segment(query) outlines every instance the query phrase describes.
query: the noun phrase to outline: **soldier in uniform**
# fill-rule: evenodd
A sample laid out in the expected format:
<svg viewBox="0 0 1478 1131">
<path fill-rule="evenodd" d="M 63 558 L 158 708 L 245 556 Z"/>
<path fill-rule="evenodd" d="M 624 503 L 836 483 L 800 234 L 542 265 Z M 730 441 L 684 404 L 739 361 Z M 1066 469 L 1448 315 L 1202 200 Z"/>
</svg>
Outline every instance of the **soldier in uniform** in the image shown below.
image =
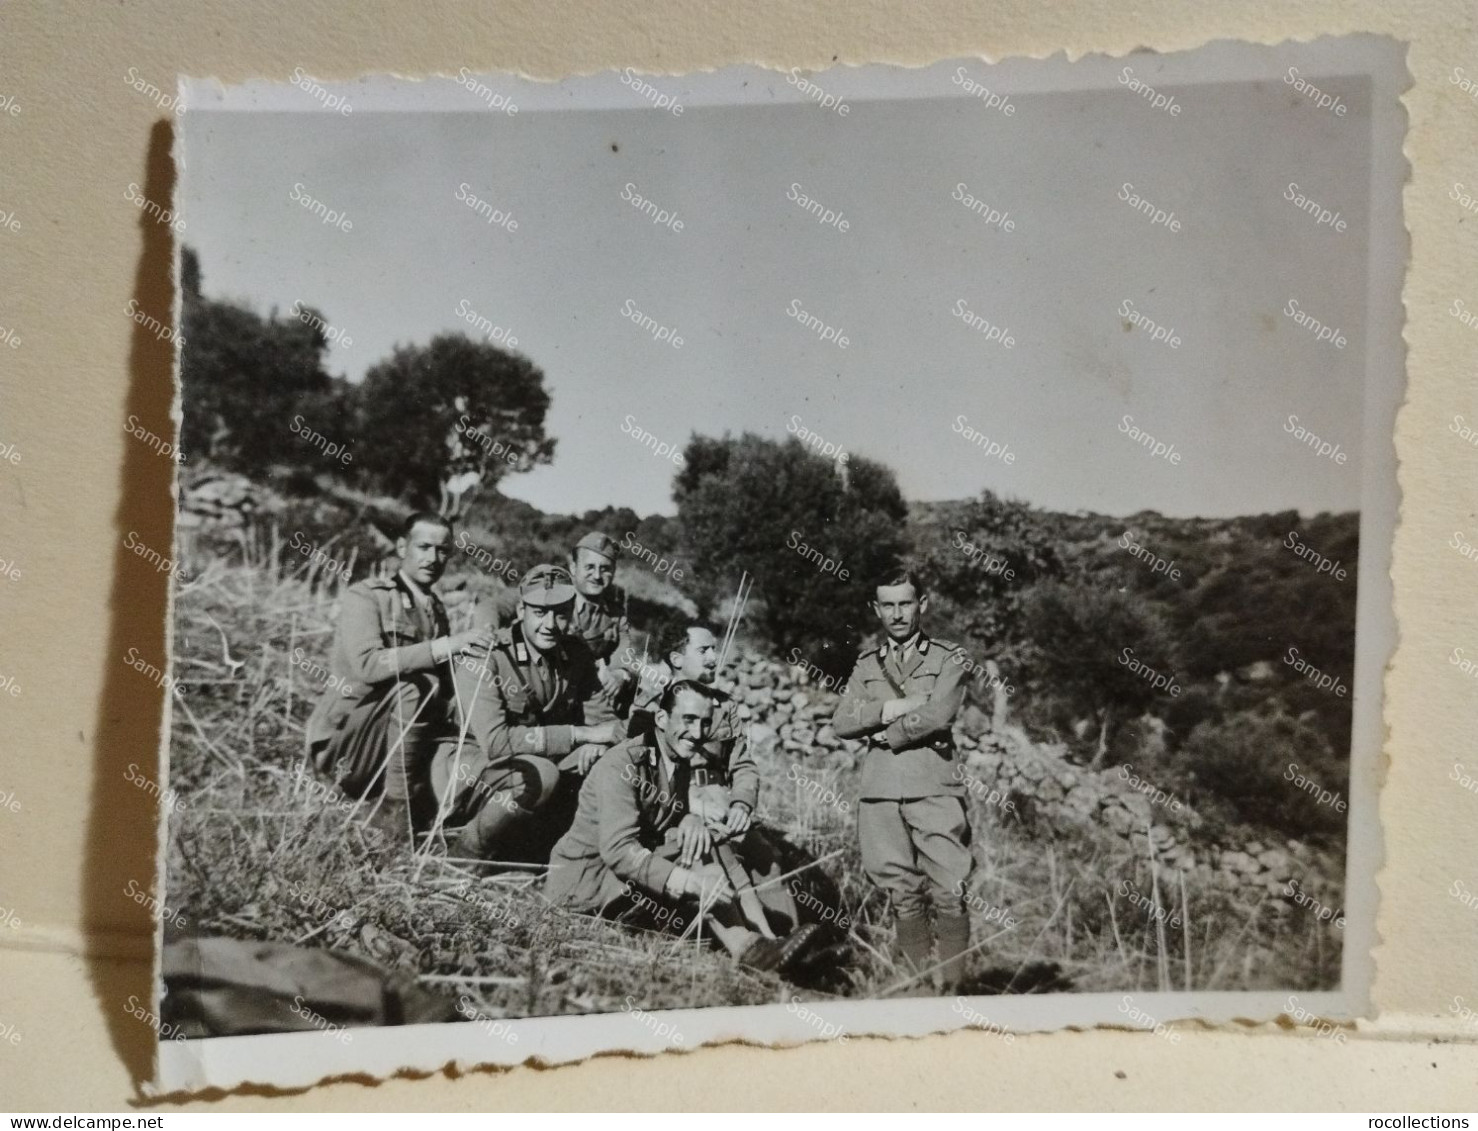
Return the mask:
<svg viewBox="0 0 1478 1131">
<path fill-rule="evenodd" d="M 714 691 L 696 681 L 676 680 L 664 689 L 656 711 L 654 730 L 619 744 L 600 759 L 582 786 L 576 818 L 551 855 L 544 894 L 554 905 L 618 918 L 643 907 L 660 922 L 671 922 L 674 914 L 685 920 L 707 908 L 705 924 L 729 953 L 745 965 L 761 969 L 786 969 L 799 957 L 818 930 L 813 923 L 797 926 L 789 896 L 778 883 L 742 894 L 779 914 L 780 938 L 769 923 L 759 923 L 740 906 L 742 897 L 719 862 L 693 859 L 679 830 L 691 817 L 688 804 L 694 763 L 704 755 L 717 701 Z M 760 873 L 775 869 L 772 862 L 755 858 L 747 841 L 736 848 L 746 866 Z"/>
<path fill-rule="evenodd" d="M 432 588 L 445 570 L 454 539 L 451 525 L 442 515 L 420 511 L 409 517 L 397 542 L 398 568 L 391 576 L 362 579 L 344 591 L 330 661 L 330 677 L 307 726 L 308 752 L 319 772 L 332 776 L 349 795 L 359 797 L 384 792 L 371 821 L 396 840 L 410 842 L 412 821 L 423 826 L 430 812 L 427 770 L 436 737 L 446 731 L 451 683 L 450 659 L 486 644 L 489 634 L 477 629 L 451 635 L 445 609 Z"/>
<path fill-rule="evenodd" d="M 636 682 L 636 672 L 621 659 L 629 652 L 630 634 L 623 591 L 613 584 L 615 565 L 621 549 L 613 539 L 601 532 L 590 532 L 579 540 L 570 555 L 569 567 L 576 591 L 570 622 L 570 633 L 584 642 L 596 660 L 602 692 L 601 700 L 611 717 L 623 716 L 627 713 Z"/>
<path fill-rule="evenodd" d="M 666 686 L 676 680 L 688 680 L 707 686 L 714 694 L 715 710 L 704 752 L 693 764 L 691 808 L 734 838 L 747 833 L 757 806 L 760 781 L 759 772 L 749 748 L 747 728 L 739 717 L 737 702 L 714 686 L 718 672 L 718 639 L 707 625 L 676 623 L 659 636 L 660 664 L 645 666 L 633 703 L 631 729 L 634 734 L 650 728 L 652 716 Z"/>
<path fill-rule="evenodd" d="M 489 859 L 530 839 L 529 819 L 541 812 L 546 820 L 559 823 L 562 797 L 567 803 L 564 825 L 573 814 L 575 784 L 606 748 L 626 737 L 625 725 L 612 719 L 592 725 L 587 716 L 602 691 L 594 658 L 582 640 L 569 634 L 576 589 L 568 572 L 559 566 L 537 565 L 520 582 L 518 620 L 497 633 L 488 649 L 460 658 L 454 666 L 456 700 L 465 725 L 457 741 L 441 745 L 431 774 L 449 824 L 466 823 L 452 847 L 453 855 Z"/>
<path fill-rule="evenodd" d="M 832 722 L 838 736 L 869 741 L 862 768 L 858 825 L 863 870 L 890 897 L 896 921 L 898 961 L 915 972 L 928 970 L 934 944 L 945 992 L 951 992 L 961 979 L 969 943 L 969 921 L 962 895 L 972 870 L 971 839 L 963 787 L 954 771 L 956 754 L 951 726 L 963 703 L 968 656 L 954 644 L 928 637 L 918 626 L 929 601 L 920 580 L 912 571 L 897 570 L 880 579 L 872 607 L 884 631 L 882 643 L 860 654 Z"/>
</svg>

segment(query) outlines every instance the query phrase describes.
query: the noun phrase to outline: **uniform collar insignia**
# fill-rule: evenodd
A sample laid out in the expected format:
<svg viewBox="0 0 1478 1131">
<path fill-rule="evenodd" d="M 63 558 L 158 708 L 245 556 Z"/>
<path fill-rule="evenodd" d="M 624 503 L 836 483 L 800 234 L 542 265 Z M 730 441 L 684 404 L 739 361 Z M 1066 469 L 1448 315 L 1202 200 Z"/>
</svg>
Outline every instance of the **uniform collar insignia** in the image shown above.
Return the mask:
<svg viewBox="0 0 1478 1131">
<path fill-rule="evenodd" d="M 888 640 L 885 646 L 891 649 L 895 657 L 902 657 L 907 650 L 916 647 L 920 655 L 927 651 L 929 640 L 919 629 L 908 639 L 900 642 Z"/>
</svg>

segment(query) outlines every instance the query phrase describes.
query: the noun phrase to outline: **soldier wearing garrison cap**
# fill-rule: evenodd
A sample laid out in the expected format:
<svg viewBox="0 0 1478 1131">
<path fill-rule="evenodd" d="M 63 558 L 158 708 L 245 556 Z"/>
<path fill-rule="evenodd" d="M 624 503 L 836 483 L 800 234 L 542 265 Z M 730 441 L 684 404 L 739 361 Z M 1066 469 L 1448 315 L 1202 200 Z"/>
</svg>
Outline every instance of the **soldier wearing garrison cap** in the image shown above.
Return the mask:
<svg viewBox="0 0 1478 1131">
<path fill-rule="evenodd" d="M 613 583 L 615 563 L 621 553 L 618 543 L 603 532 L 591 531 L 577 542 L 570 555 L 570 571 L 576 591 L 569 632 L 585 642 L 596 660 L 602 689 L 602 701 L 613 716 L 626 716 L 636 684 L 636 671 L 621 659 L 631 642 L 625 606 L 626 594 Z"/>
<path fill-rule="evenodd" d="M 970 926 L 962 894 L 972 871 L 971 836 L 962 782 L 954 771 L 957 756 L 950 728 L 964 701 L 964 674 L 975 667 L 960 647 L 921 632 L 919 621 L 929 602 L 918 576 L 901 568 L 881 577 L 872 607 L 884 630 L 883 643 L 860 654 L 832 721 L 837 736 L 869 741 L 862 768 L 858 822 L 862 867 L 874 884 L 888 893 L 896 920 L 898 961 L 918 974 L 938 968 L 946 992 L 952 992 L 963 976 Z M 929 959 L 937 943 L 937 964 Z"/>
<path fill-rule="evenodd" d="M 463 657 L 454 666 L 457 698 L 468 722 L 463 740 L 440 748 L 431 774 L 447 824 L 466 823 L 452 848 L 453 855 L 493 859 L 528 846 L 532 839 L 558 837 L 572 812 L 579 779 L 604 750 L 626 737 L 624 724 L 612 720 L 591 724 L 592 708 L 601 691 L 595 660 L 586 644 L 568 631 L 577 590 L 568 572 L 557 565 L 537 565 L 520 582 L 517 620 L 497 633 L 486 652 Z M 535 814 L 559 827 L 534 833 L 529 826 Z"/>
</svg>

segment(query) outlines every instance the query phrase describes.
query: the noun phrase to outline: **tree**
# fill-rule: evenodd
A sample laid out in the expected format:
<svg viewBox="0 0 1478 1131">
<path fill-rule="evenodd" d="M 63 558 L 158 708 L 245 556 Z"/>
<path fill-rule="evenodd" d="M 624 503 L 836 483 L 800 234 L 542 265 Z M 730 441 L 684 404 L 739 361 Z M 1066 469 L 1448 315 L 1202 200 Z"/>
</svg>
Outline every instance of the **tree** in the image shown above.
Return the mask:
<svg viewBox="0 0 1478 1131">
<path fill-rule="evenodd" d="M 439 505 L 445 511 L 459 512 L 472 490 L 497 484 L 505 475 L 551 461 L 556 441 L 545 436 L 544 424 L 550 401 L 542 371 L 526 358 L 459 333 L 438 334 L 427 346 L 397 346 L 390 358 L 372 367 L 356 393 L 359 464 L 371 486 L 419 505 Z"/>
<path fill-rule="evenodd" d="M 1046 582 L 1033 587 L 1024 600 L 1024 619 L 1040 680 L 1082 707 L 1098 722 L 1098 738 L 1092 766 L 1101 767 L 1116 727 L 1125 720 L 1139 716 L 1162 696 L 1170 697 L 1169 683 L 1157 690 L 1153 683 L 1154 673 L 1174 680 L 1175 673 L 1169 638 L 1157 615 L 1142 598 L 1121 591 L 1090 588 L 1059 582 Z"/>
<path fill-rule="evenodd" d="M 320 327 L 296 318 L 263 317 L 241 305 L 203 297 L 200 290 L 201 275 L 197 254 L 187 246 L 182 249 L 182 328 L 185 341 L 181 356 L 183 396 L 182 448 L 190 461 L 207 459 L 249 475 L 260 475 L 274 464 L 342 471 L 343 465 L 303 439 L 302 429 L 293 427 L 295 415 L 330 443 L 346 444 L 352 430 L 344 414 L 341 385 L 322 366 L 328 343 Z M 306 404 L 313 407 L 307 416 L 301 411 Z"/>
<path fill-rule="evenodd" d="M 794 647 L 825 671 L 845 674 L 855 657 L 856 646 L 871 618 L 867 608 L 876 575 L 904 554 L 907 508 L 890 468 L 858 457 L 843 465 L 813 453 L 793 437 L 781 443 L 747 433 L 738 439 L 695 437 L 688 446 L 674 488 L 683 541 L 693 565 L 693 578 L 684 588 L 705 614 L 718 609 L 723 597 L 735 592 L 742 570 L 750 573 L 755 592 L 748 612 L 761 636 L 783 657 Z"/>
<path fill-rule="evenodd" d="M 1004 500 L 987 490 L 969 503 L 949 505 L 927 519 L 912 523 L 916 549 L 934 581 L 932 614 L 936 622 L 981 654 L 1012 663 L 1025 640 L 1021 624 L 1020 595 L 1038 581 L 1062 578 L 1063 568 L 1047 518 L 1022 501 Z"/>
</svg>

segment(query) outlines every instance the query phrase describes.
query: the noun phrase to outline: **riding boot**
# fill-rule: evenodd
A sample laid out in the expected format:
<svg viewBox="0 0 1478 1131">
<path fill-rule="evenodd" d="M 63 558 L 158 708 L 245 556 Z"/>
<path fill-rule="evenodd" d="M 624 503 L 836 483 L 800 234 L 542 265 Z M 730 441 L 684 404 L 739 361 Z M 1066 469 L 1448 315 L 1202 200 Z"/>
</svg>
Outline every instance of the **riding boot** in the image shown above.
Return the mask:
<svg viewBox="0 0 1478 1131">
<path fill-rule="evenodd" d="M 938 959 L 941 965 L 942 992 L 947 995 L 956 993 L 964 976 L 965 968 L 965 955 L 969 948 L 970 922 L 968 915 L 948 915 L 940 913 L 936 916 L 935 929 Z"/>
<path fill-rule="evenodd" d="M 491 858 L 511 831 L 529 814 L 506 795 L 494 795 L 461 831 L 451 846 L 451 854 L 458 857 L 483 860 Z"/>
<path fill-rule="evenodd" d="M 438 800 L 429 782 L 423 781 L 410 784 L 409 791 L 408 806 L 412 827 L 417 834 L 424 834 L 433 826 L 438 810 Z"/>
<path fill-rule="evenodd" d="M 895 960 L 901 973 L 908 977 L 929 967 L 932 939 L 928 917 L 906 917 L 898 916 L 896 920 Z"/>
<path fill-rule="evenodd" d="M 407 849 L 413 846 L 414 841 L 412 832 L 410 807 L 405 800 L 382 796 L 368 822 L 369 827 L 384 838 L 384 846 L 389 849 Z"/>
</svg>

